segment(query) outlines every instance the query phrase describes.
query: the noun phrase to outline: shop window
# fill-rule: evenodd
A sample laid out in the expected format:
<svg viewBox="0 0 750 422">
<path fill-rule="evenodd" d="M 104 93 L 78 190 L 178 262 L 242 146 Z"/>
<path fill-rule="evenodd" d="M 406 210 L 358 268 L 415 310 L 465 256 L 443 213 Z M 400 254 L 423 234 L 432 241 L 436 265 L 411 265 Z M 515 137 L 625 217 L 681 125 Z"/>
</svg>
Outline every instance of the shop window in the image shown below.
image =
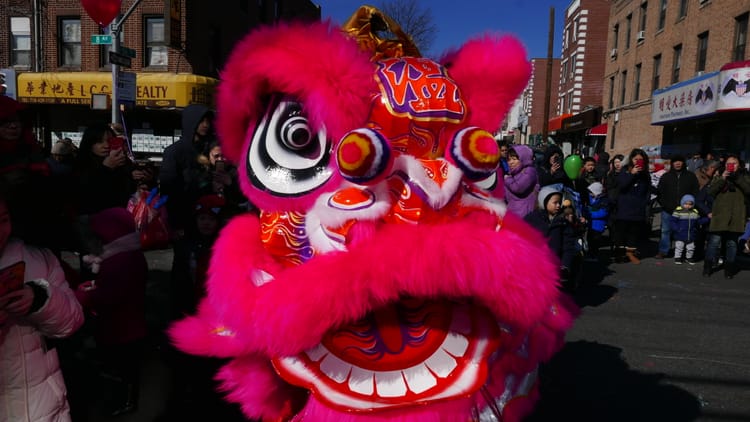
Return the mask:
<svg viewBox="0 0 750 422">
<path fill-rule="evenodd" d="M 627 71 L 622 71 L 621 76 L 621 84 L 620 101 L 620 105 L 621 105 L 625 104 L 626 94 L 627 75 Z"/>
<path fill-rule="evenodd" d="M 640 97 L 639 98 L 639 94 L 641 82 L 642 64 L 641 65 L 640 63 L 635 66 L 634 83 L 633 101 L 638 101 Z"/>
<path fill-rule="evenodd" d="M 748 31 L 748 21 L 749 13 L 745 13 L 736 18 L 733 54 L 733 61 L 742 61 L 745 59 L 745 55 Z"/>
<path fill-rule="evenodd" d="M 708 31 L 707 31 L 698 35 L 698 41 L 696 63 L 696 72 L 701 72 L 705 71 L 706 67 L 707 56 L 708 46 L 708 39 L 709 35 Z"/>
<path fill-rule="evenodd" d="M 659 16 L 658 20 L 657 31 L 663 30 L 665 26 L 666 19 L 667 5 L 667 0 L 660 0 Z"/>
<path fill-rule="evenodd" d="M 10 21 L 11 31 L 11 56 L 10 64 L 13 66 L 31 67 L 31 45 L 30 22 L 30 18 L 26 17 L 11 17 Z"/>
<path fill-rule="evenodd" d="M 660 80 L 661 66 L 662 58 L 661 54 L 654 56 L 653 63 L 652 87 L 652 91 L 657 90 L 660 86 Z"/>
<path fill-rule="evenodd" d="M 673 84 L 678 82 L 680 78 L 681 59 L 682 51 L 682 46 L 681 44 L 674 47 L 673 52 L 673 59 L 672 74 L 671 83 Z"/>
<path fill-rule="evenodd" d="M 144 66 L 148 67 L 153 66 L 168 66 L 168 47 L 165 41 L 165 23 L 162 16 L 147 16 L 144 18 L 145 36 L 144 42 L 145 44 Z"/>
<path fill-rule="evenodd" d="M 59 42 L 58 49 L 58 65 L 63 66 L 80 67 L 81 63 L 81 22 L 79 17 L 61 17 L 58 21 L 58 38 Z"/>
</svg>

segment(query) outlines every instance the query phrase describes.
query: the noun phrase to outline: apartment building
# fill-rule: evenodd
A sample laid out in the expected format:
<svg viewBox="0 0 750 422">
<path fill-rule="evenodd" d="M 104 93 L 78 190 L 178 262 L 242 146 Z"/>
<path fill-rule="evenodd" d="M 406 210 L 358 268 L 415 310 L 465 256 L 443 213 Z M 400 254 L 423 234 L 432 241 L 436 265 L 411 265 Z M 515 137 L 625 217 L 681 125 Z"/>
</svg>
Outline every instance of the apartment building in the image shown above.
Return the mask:
<svg viewBox="0 0 750 422">
<path fill-rule="evenodd" d="M 607 124 L 606 151 L 625 154 L 633 148 L 646 148 L 650 155 L 666 157 L 674 153 L 736 152 L 746 160 L 750 157 L 750 126 L 748 121 L 750 106 L 750 94 L 746 94 L 746 84 L 750 77 L 750 49 L 746 49 L 750 3 L 746 0 L 613 0 L 609 20 L 608 51 L 604 76 L 603 119 Z"/>
<path fill-rule="evenodd" d="M 517 110 L 518 116 L 517 120 L 519 129 L 515 141 L 517 143 L 537 145 L 543 143 L 542 134 L 545 116 L 545 104 L 547 75 L 550 71 L 552 80 L 551 93 L 549 99 L 550 110 L 551 114 L 555 108 L 558 86 L 553 82 L 559 80 L 560 60 L 556 58 L 552 59 L 551 66 L 546 58 L 531 58 L 532 71 L 528 85 L 522 94 Z"/>
<path fill-rule="evenodd" d="M 588 156 L 601 149 L 603 127 L 599 127 L 601 120 L 601 100 L 603 92 L 602 82 L 605 66 L 608 26 L 607 21 L 611 4 L 611 0 L 573 0 L 564 12 L 565 16 L 562 38 L 559 79 L 553 81 L 558 88 L 549 128 L 555 140 L 563 146 L 566 151 L 579 150 Z"/>
<path fill-rule="evenodd" d="M 136 151 L 158 153 L 180 134 L 180 110 L 191 104 L 213 105 L 213 95 L 220 69 L 233 47 L 251 28 L 285 19 L 320 20 L 320 8 L 308 0 L 244 1 L 222 3 L 220 8 L 211 2 L 179 0 L 122 0 L 120 7 L 121 17 L 129 13 L 121 26 L 118 56 L 122 61 L 116 83 L 132 91 L 133 101 L 125 111 L 125 120 Z M 60 136 L 79 137 L 83 127 L 93 121 L 110 121 L 111 111 L 106 109 L 111 102 L 113 76 L 110 52 L 112 45 L 110 27 L 101 27 L 89 17 L 79 0 L 0 0 L 0 46 L 0 68 L 8 88 L 7 93 L 26 105 L 35 116 L 40 135 L 47 145 Z"/>
</svg>

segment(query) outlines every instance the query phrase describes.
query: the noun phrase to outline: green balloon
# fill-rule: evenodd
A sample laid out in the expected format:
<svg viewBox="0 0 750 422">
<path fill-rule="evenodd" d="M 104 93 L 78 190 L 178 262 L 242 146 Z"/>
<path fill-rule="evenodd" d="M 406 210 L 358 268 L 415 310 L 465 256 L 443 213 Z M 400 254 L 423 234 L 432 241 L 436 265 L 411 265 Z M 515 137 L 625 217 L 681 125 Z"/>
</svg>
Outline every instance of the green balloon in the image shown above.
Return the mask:
<svg viewBox="0 0 750 422">
<path fill-rule="evenodd" d="M 569 179 L 573 180 L 577 179 L 580 174 L 580 171 L 583 165 L 583 161 L 581 157 L 577 155 L 570 155 L 565 159 L 563 167 L 565 172 L 569 178 Z"/>
</svg>

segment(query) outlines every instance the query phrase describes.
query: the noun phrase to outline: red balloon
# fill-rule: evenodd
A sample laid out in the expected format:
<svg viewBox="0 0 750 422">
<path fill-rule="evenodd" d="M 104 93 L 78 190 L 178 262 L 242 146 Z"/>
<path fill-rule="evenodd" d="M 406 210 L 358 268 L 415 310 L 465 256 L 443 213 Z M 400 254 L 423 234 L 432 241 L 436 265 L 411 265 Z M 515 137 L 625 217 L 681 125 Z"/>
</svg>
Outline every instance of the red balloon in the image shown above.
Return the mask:
<svg viewBox="0 0 750 422">
<path fill-rule="evenodd" d="M 106 26 L 113 21 L 115 17 L 117 17 L 120 12 L 121 4 L 122 0 L 81 0 L 81 4 L 89 16 L 102 27 Z"/>
</svg>

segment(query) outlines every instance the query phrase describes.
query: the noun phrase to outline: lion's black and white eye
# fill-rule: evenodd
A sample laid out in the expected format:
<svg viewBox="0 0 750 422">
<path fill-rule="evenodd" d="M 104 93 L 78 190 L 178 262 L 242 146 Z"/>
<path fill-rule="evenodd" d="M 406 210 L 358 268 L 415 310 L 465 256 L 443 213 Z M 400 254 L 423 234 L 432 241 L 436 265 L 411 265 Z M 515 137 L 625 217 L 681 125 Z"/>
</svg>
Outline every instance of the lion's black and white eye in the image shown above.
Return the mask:
<svg viewBox="0 0 750 422">
<path fill-rule="evenodd" d="M 499 180 L 496 172 L 489 176 L 484 179 L 474 182 L 474 185 L 489 192 L 493 191 L 497 186 Z"/>
<path fill-rule="evenodd" d="M 306 194 L 324 184 L 331 178 L 333 172 L 329 167 L 331 156 L 331 142 L 327 138 L 325 128 L 320 128 L 316 131 L 310 124 L 304 112 L 303 104 L 290 97 L 276 97 L 271 101 L 268 109 L 257 125 L 247 156 L 247 170 L 253 185 L 276 196 L 300 196 Z"/>
</svg>

